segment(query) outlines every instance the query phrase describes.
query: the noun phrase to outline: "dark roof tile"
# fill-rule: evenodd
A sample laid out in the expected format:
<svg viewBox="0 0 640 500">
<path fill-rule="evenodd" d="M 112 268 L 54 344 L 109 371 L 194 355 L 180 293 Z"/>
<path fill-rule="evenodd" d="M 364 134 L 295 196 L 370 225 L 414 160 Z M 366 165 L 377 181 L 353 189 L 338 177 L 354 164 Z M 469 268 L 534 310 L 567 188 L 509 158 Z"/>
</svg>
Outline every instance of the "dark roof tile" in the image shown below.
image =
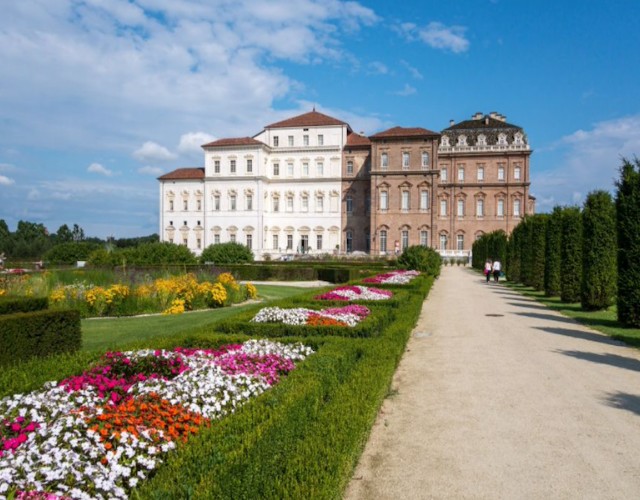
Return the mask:
<svg viewBox="0 0 640 500">
<path fill-rule="evenodd" d="M 234 146 L 257 145 L 264 145 L 264 143 L 253 138 L 249 137 L 243 137 L 239 138 L 225 138 L 221 139 L 202 145 L 202 147 L 225 147 Z"/>
<path fill-rule="evenodd" d="M 158 180 L 197 180 L 204 179 L 204 168 L 179 168 L 169 173 L 165 174 L 158 178 Z"/>
<path fill-rule="evenodd" d="M 343 125 L 348 125 L 347 123 L 314 110 L 313 111 L 267 125 L 265 128 L 269 129 L 272 128 L 284 128 L 301 127 L 320 126 Z"/>
<path fill-rule="evenodd" d="M 397 126 L 384 131 L 378 133 L 370 137 L 370 139 L 398 138 L 407 137 L 434 136 L 439 136 L 440 134 L 436 132 L 426 129 L 418 127 L 401 127 Z"/>
</svg>

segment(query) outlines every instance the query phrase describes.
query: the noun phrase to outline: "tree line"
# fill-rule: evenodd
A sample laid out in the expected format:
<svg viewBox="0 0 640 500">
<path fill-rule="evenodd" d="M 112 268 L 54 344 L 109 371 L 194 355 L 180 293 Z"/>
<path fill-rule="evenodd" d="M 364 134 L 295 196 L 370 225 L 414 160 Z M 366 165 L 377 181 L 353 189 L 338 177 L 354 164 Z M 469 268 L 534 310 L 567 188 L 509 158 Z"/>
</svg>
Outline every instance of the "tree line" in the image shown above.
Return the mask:
<svg viewBox="0 0 640 500">
<path fill-rule="evenodd" d="M 562 302 L 571 303 L 579 302 L 584 310 L 602 310 L 616 303 L 618 319 L 625 326 L 640 327 L 640 158 L 630 160 L 623 158 L 614 198 L 604 190 L 595 190 L 588 194 L 583 206 L 556 206 L 551 213 L 526 216 L 509 237 L 501 230 L 481 236 L 473 245 L 473 266 L 481 270 L 486 259 L 497 259 L 506 263 L 506 273 L 509 280 L 530 286 L 548 296 L 559 296 Z"/>
</svg>

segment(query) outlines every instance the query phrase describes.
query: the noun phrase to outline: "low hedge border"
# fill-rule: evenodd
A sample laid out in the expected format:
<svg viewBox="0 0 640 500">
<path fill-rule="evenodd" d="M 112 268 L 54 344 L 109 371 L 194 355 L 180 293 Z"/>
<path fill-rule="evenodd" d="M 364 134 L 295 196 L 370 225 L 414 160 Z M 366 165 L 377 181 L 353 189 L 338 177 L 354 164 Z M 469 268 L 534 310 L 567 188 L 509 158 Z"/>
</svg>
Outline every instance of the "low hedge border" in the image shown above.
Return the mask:
<svg viewBox="0 0 640 500">
<path fill-rule="evenodd" d="M 48 297 L 0 297 L 0 315 L 12 314 L 20 312 L 28 312 L 44 310 L 48 308 Z"/>
</svg>

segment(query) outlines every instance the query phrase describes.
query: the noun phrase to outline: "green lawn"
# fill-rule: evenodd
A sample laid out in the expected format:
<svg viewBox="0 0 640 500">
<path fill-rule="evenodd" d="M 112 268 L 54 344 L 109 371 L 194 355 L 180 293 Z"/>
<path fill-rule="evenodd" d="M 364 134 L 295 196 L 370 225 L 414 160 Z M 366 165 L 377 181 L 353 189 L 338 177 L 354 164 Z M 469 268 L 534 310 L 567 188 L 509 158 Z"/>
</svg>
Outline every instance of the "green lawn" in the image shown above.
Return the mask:
<svg viewBox="0 0 640 500">
<path fill-rule="evenodd" d="M 525 296 L 530 297 L 545 305 L 551 309 L 557 311 L 566 316 L 570 317 L 587 326 L 628 344 L 635 346 L 640 347 L 640 329 L 634 328 L 624 328 L 617 320 L 617 311 L 615 305 L 603 311 L 582 311 L 580 303 L 562 303 L 559 297 L 549 297 L 545 296 L 544 292 L 537 291 L 530 287 L 525 286 L 521 284 L 514 284 L 510 282 L 505 282 L 509 287 Z"/>
<path fill-rule="evenodd" d="M 254 304 L 191 312 L 179 315 L 166 316 L 162 315 L 143 316 L 126 318 L 82 319 L 83 351 L 89 351 L 116 349 L 120 346 L 131 342 L 170 336 L 184 331 L 206 326 L 227 318 L 254 305 Z M 259 299 L 266 301 L 285 298 L 313 290 L 308 288 L 270 285 L 257 285 Z"/>
</svg>

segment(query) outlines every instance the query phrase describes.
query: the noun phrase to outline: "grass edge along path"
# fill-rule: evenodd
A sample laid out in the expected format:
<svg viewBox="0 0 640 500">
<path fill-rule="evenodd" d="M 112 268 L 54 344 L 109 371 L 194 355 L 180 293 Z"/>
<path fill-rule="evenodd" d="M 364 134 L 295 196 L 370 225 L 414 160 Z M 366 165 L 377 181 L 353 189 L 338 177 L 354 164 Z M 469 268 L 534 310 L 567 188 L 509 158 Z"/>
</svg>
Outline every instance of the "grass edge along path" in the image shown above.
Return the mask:
<svg viewBox="0 0 640 500">
<path fill-rule="evenodd" d="M 597 311 L 588 311 L 582 310 L 580 303 L 562 303 L 559 297 L 549 297 L 545 295 L 544 291 L 537 291 L 531 287 L 510 282 L 504 282 L 506 286 L 522 295 L 533 299 L 551 309 L 575 320 L 579 323 L 632 346 L 640 348 L 640 329 L 623 327 L 618 321 L 616 307 L 612 306 L 605 310 Z"/>
</svg>

